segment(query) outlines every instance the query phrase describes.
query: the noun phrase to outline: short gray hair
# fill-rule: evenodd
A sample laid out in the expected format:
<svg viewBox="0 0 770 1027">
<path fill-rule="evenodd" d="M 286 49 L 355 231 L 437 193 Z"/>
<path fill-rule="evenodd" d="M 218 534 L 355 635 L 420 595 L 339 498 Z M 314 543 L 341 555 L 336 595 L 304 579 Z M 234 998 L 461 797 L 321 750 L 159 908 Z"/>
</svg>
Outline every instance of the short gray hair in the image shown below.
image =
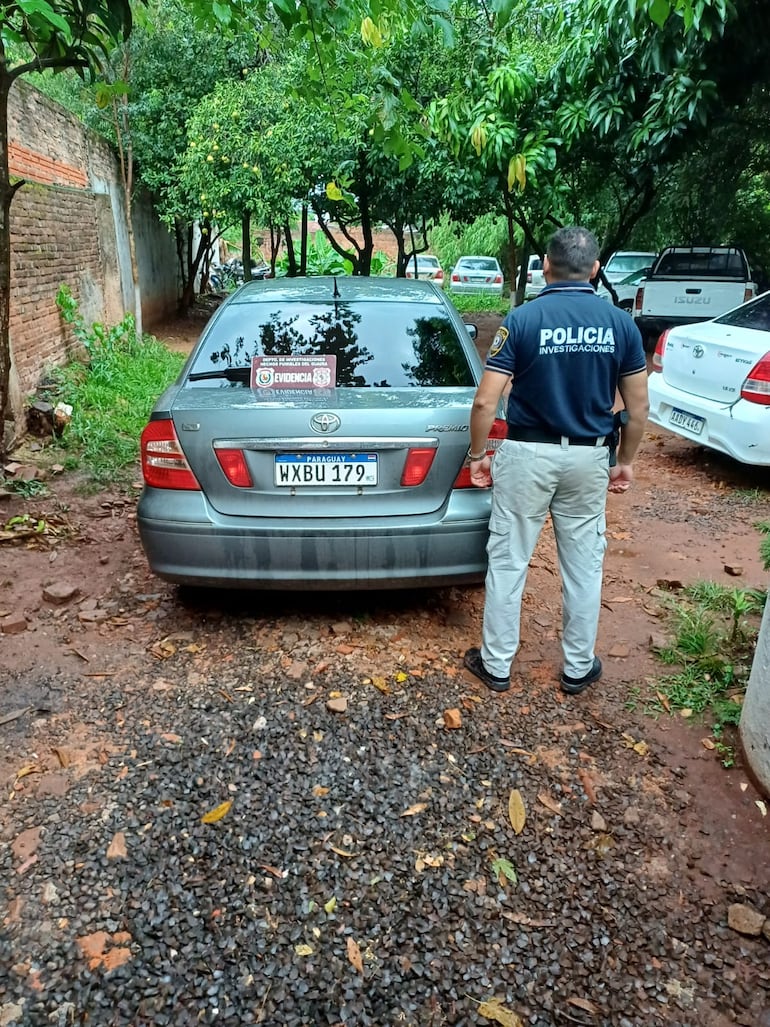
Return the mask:
<svg viewBox="0 0 770 1027">
<path fill-rule="evenodd" d="M 546 251 L 554 278 L 561 280 L 588 280 L 594 264 L 599 258 L 599 246 L 595 236 L 586 228 L 578 226 L 571 226 L 558 229 L 550 239 Z"/>
</svg>

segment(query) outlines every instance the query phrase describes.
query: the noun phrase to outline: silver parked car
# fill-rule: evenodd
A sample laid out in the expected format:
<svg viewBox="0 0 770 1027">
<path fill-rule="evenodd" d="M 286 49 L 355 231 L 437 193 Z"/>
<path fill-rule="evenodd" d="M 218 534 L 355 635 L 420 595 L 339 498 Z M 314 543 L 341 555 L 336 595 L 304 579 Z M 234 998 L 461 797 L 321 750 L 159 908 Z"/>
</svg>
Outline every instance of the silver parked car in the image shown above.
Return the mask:
<svg viewBox="0 0 770 1027">
<path fill-rule="evenodd" d="M 479 581 L 485 572 L 490 493 L 471 486 L 467 463 L 469 411 L 483 369 L 468 328 L 434 282 L 387 278 L 319 277 L 244 284 L 217 310 L 177 379 L 157 401 L 140 443 L 144 486 L 137 509 L 140 538 L 152 570 L 164 579 L 181 584 L 246 588 L 318 589 L 423 586 Z M 498 419 L 492 435 L 503 437 L 506 423 Z"/>
<path fill-rule="evenodd" d="M 451 290 L 458 293 L 487 293 L 502 296 L 504 280 L 503 272 L 497 259 L 493 257 L 479 256 L 462 256 L 458 260 L 451 272 L 449 285 Z"/>
<path fill-rule="evenodd" d="M 444 282 L 444 273 L 439 260 L 436 256 L 428 254 L 419 254 L 409 259 L 406 267 L 405 274 L 406 278 L 418 278 L 432 280 L 443 286 Z"/>
</svg>

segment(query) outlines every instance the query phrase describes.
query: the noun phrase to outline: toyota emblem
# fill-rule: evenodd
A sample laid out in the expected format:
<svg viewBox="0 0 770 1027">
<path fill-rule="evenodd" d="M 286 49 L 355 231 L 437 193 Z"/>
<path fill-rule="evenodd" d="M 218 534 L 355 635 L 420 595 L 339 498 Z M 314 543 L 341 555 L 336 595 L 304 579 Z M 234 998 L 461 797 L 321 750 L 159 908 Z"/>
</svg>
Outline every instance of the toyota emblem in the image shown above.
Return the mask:
<svg viewBox="0 0 770 1027">
<path fill-rule="evenodd" d="M 705 352 L 704 347 L 698 344 L 693 347 L 693 357 L 698 358 L 698 359 L 703 357 Z"/>
<path fill-rule="evenodd" d="M 331 412 L 322 412 L 314 415 L 310 421 L 310 427 L 316 432 L 322 434 L 332 433 L 338 430 L 341 425 L 341 420 L 339 416 Z"/>
</svg>

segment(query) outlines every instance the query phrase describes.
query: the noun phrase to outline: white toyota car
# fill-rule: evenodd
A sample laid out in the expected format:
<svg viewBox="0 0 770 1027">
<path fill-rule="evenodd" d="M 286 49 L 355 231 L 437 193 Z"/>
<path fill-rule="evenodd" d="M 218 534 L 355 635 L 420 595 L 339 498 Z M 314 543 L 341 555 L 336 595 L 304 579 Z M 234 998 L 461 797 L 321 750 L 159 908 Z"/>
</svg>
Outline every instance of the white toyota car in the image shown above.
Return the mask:
<svg viewBox="0 0 770 1027">
<path fill-rule="evenodd" d="M 770 291 L 712 320 L 669 329 L 660 336 L 653 357 L 649 385 L 651 421 L 685 438 L 728 455 L 741 462 L 752 465 L 770 465 Z"/>
</svg>

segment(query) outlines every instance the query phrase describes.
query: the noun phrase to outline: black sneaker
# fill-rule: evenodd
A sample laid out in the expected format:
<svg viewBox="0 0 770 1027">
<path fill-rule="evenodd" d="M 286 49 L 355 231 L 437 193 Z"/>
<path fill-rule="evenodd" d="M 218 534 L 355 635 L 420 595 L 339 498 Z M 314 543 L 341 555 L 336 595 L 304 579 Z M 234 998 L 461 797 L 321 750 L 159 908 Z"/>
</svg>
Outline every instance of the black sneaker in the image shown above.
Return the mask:
<svg viewBox="0 0 770 1027">
<path fill-rule="evenodd" d="M 472 647 L 467 650 L 464 656 L 464 666 L 490 689 L 496 692 L 504 692 L 510 689 L 510 677 L 501 678 L 491 675 L 486 669 L 483 663 L 480 648 Z"/>
<path fill-rule="evenodd" d="M 563 673 L 561 679 L 561 690 L 565 693 L 571 695 L 577 695 L 581 693 L 589 686 L 600 678 L 602 674 L 602 664 L 599 658 L 595 656 L 591 670 L 585 676 L 578 678 L 572 677 Z"/>
</svg>

